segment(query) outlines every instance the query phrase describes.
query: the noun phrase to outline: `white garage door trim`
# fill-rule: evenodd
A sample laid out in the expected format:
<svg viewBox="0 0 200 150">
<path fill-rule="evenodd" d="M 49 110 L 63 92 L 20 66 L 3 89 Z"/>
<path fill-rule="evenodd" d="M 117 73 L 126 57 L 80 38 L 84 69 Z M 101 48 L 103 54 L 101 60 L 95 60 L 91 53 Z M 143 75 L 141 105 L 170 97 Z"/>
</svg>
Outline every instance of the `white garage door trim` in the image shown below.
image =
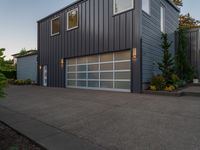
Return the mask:
<svg viewBox="0 0 200 150">
<path fill-rule="evenodd" d="M 131 52 L 129 51 L 125 51 L 121 52 L 110 53 L 92 56 L 75 58 L 66 60 L 66 87 L 71 88 L 82 88 L 87 89 L 102 90 L 121 91 L 126 92 L 130 92 L 130 87 L 131 81 L 130 79 L 131 75 L 130 66 L 131 60 L 130 62 Z"/>
</svg>

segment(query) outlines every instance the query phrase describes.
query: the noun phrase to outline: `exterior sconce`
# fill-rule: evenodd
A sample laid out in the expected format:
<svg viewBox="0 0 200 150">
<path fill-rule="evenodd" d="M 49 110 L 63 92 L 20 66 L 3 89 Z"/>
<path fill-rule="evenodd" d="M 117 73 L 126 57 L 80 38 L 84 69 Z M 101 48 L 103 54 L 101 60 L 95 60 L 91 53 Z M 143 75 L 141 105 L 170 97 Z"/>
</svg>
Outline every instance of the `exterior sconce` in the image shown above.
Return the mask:
<svg viewBox="0 0 200 150">
<path fill-rule="evenodd" d="M 136 61 L 137 57 L 137 50 L 138 49 L 134 48 L 132 50 L 132 57 L 133 61 Z"/>
<path fill-rule="evenodd" d="M 42 65 L 40 65 L 39 67 L 40 71 L 42 69 Z"/>
<path fill-rule="evenodd" d="M 65 67 L 64 66 L 64 59 L 62 59 L 60 60 L 61 68 Z"/>
</svg>

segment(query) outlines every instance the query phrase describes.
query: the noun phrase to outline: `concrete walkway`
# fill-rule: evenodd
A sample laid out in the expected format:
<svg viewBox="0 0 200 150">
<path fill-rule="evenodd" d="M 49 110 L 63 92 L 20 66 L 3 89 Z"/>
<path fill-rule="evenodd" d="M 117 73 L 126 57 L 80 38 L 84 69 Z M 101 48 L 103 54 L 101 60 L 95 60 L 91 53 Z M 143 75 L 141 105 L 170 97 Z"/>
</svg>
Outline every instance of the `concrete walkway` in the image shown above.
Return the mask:
<svg viewBox="0 0 200 150">
<path fill-rule="evenodd" d="M 7 89 L 8 96 L 4 99 L 0 100 L 0 119 L 12 127 L 40 144 L 50 150 L 94 150 L 98 149 L 107 150 L 200 150 L 200 97 L 169 97 L 146 95 L 142 95 L 127 93 L 121 93 L 98 91 L 70 89 L 46 88 L 32 86 L 22 87 L 12 86 Z"/>
<path fill-rule="evenodd" d="M 184 95 L 197 96 L 200 98 L 200 85 L 196 86 L 190 86 L 186 88 L 181 91 L 182 93 L 183 91 Z"/>
</svg>

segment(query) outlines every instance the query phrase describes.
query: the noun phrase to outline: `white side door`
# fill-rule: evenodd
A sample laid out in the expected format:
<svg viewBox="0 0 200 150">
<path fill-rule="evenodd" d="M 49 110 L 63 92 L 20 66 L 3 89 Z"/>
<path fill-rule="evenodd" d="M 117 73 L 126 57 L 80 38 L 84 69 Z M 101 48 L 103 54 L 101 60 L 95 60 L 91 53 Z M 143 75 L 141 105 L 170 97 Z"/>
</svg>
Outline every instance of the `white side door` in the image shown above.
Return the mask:
<svg viewBox="0 0 200 150">
<path fill-rule="evenodd" d="M 47 65 L 43 66 L 43 86 L 47 86 L 47 66 L 45 66 Z"/>
</svg>

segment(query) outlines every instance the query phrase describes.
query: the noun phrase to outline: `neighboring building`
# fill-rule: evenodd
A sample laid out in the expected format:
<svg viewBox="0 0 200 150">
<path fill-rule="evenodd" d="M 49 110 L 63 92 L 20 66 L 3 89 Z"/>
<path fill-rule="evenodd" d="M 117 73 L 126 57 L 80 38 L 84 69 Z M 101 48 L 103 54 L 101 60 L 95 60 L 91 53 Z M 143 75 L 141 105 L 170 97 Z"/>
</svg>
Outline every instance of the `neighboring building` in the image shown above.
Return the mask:
<svg viewBox="0 0 200 150">
<path fill-rule="evenodd" d="M 12 55 L 13 57 L 13 61 L 14 65 L 17 64 L 17 57 L 22 56 L 20 53 L 17 53 Z M 33 52 L 33 54 L 38 52 L 36 51 L 38 50 L 28 50 L 27 52 L 26 50 L 26 55 L 32 54 Z"/>
<path fill-rule="evenodd" d="M 17 79 L 20 80 L 25 80 L 30 79 L 35 83 L 37 83 L 37 68 L 38 70 L 37 63 L 37 56 L 38 54 L 36 50 L 33 51 L 22 56 L 15 54 L 15 58 L 17 59 Z"/>
<path fill-rule="evenodd" d="M 83 88 L 94 89 L 113 90 L 137 92 L 141 92 L 150 81 L 153 75 L 160 72 L 154 64 L 162 59 L 162 50 L 160 46 L 161 42 L 161 33 L 164 32 L 168 33 L 171 41 L 175 42 L 175 31 L 178 27 L 178 23 L 179 9 L 169 0 L 78 0 L 70 5 L 38 21 L 38 31 L 39 69 L 39 81 L 40 85 L 55 87 L 62 87 Z M 171 53 L 175 52 L 174 43 L 171 48 Z"/>
</svg>

